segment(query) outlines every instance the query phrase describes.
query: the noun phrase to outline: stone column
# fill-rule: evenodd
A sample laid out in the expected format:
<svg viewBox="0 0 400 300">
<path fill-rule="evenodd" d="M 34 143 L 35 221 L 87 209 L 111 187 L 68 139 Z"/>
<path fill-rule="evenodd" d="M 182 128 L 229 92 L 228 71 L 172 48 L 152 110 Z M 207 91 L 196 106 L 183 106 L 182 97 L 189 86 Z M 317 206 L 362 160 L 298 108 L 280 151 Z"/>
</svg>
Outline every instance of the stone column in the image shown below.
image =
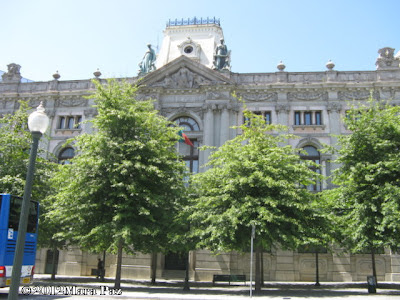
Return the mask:
<svg viewBox="0 0 400 300">
<path fill-rule="evenodd" d="M 96 115 L 97 114 L 97 110 L 93 108 L 89 108 L 84 110 L 84 121 L 85 121 L 93 119 Z M 84 133 L 92 133 L 93 131 L 92 123 L 90 122 L 88 122 L 83 124 L 83 128 L 82 128 Z"/>
<path fill-rule="evenodd" d="M 327 107 L 327 109 L 329 117 L 329 125 L 331 136 L 331 145 L 337 145 L 337 137 L 333 135 L 339 135 L 341 132 L 341 120 L 340 116 L 341 104 L 339 103 L 329 103 Z M 338 165 L 334 163 L 330 163 L 330 168 L 329 173 L 338 167 Z M 332 161 L 336 159 L 335 155 L 332 156 Z"/>
<path fill-rule="evenodd" d="M 204 134 L 203 132 L 204 138 L 204 145 L 209 146 L 214 146 L 214 115 L 213 106 L 215 105 L 209 104 L 205 105 L 204 109 L 206 110 L 204 121 Z M 204 158 L 203 164 L 207 162 L 208 160 L 209 154 L 210 156 L 212 150 L 208 149 L 204 151 L 204 155 L 203 160 Z"/>
<path fill-rule="evenodd" d="M 225 142 L 229 140 L 229 120 L 230 118 L 228 109 L 229 104 L 223 104 L 222 107 L 221 117 L 220 132 L 220 146 L 222 146 Z"/>
<path fill-rule="evenodd" d="M 289 104 L 278 104 L 280 105 L 276 105 L 276 110 L 278 121 L 277 123 L 280 124 L 290 127 L 288 115 L 290 111 L 290 107 Z"/>
</svg>

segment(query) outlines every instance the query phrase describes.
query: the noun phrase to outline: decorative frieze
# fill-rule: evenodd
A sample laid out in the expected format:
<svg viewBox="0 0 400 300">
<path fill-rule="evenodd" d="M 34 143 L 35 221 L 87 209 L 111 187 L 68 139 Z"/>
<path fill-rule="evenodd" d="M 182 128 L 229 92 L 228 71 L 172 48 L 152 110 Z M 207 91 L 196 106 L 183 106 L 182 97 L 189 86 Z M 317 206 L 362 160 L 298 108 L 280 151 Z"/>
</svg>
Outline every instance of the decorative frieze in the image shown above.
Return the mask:
<svg viewBox="0 0 400 300">
<path fill-rule="evenodd" d="M 375 100 L 379 100 L 380 98 L 380 94 L 378 91 L 362 90 L 357 90 L 353 91 L 349 90 L 347 91 L 339 91 L 338 94 L 338 98 L 343 101 L 358 100 L 367 100 L 372 94 L 372 96 Z"/>
<path fill-rule="evenodd" d="M 151 100 L 159 100 L 159 95 L 155 93 L 151 93 L 153 94 L 140 94 L 136 95 L 136 100 L 142 101 Z"/>
<path fill-rule="evenodd" d="M 70 107 L 87 106 L 87 104 L 88 100 L 80 96 L 60 96 L 55 102 L 56 107 Z"/>
<path fill-rule="evenodd" d="M 278 96 L 277 92 L 268 92 L 266 93 L 239 93 L 238 95 L 244 99 L 244 100 L 252 102 L 271 101 L 276 101 L 278 100 Z"/>
<path fill-rule="evenodd" d="M 304 101 L 312 101 L 321 100 L 325 101 L 328 100 L 328 92 L 326 91 L 310 92 L 306 91 L 308 92 L 289 92 L 287 93 L 287 97 L 289 101 L 297 101 L 295 100 Z"/>
</svg>

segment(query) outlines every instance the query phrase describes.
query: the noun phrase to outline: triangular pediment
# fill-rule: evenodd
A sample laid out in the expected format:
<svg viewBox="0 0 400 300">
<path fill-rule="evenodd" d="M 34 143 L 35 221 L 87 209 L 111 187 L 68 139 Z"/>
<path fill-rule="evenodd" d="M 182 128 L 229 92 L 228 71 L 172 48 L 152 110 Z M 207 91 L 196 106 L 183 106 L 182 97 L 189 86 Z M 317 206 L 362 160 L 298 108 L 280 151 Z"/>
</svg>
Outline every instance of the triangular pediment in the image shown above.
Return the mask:
<svg viewBox="0 0 400 300">
<path fill-rule="evenodd" d="M 145 86 L 149 88 L 154 87 L 162 87 L 166 89 L 185 89 L 200 88 L 201 86 L 234 84 L 232 80 L 218 71 L 209 68 L 201 64 L 196 62 L 185 56 L 182 56 L 162 67 L 148 74 L 140 81 L 139 86 Z"/>
</svg>

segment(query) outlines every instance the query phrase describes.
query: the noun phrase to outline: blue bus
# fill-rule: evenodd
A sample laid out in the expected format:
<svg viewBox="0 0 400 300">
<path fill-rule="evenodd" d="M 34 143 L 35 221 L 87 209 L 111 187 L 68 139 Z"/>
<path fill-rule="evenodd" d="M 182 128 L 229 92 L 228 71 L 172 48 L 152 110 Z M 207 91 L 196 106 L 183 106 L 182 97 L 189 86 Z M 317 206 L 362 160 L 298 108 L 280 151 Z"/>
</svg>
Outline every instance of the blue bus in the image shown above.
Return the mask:
<svg viewBox="0 0 400 300">
<path fill-rule="evenodd" d="M 22 203 L 22 198 L 10 195 L 11 194 L 0 194 L 0 287 L 10 286 L 11 282 L 12 268 L 17 240 L 20 214 Z M 34 273 L 37 242 L 38 221 L 39 213 L 39 203 L 31 200 L 29 211 L 28 221 L 23 261 L 22 260 L 21 281 L 22 284 L 28 284 L 32 282 Z"/>
</svg>

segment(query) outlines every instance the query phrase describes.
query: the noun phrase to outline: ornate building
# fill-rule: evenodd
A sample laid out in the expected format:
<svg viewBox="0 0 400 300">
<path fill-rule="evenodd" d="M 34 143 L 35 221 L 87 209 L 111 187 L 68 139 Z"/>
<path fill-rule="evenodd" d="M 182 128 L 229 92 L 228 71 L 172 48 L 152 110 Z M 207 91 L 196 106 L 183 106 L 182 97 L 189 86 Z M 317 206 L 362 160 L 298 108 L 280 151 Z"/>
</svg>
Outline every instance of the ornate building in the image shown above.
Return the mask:
<svg viewBox="0 0 400 300">
<path fill-rule="evenodd" d="M 286 72 L 282 62 L 277 65 L 277 71 L 268 73 L 235 73 L 230 70 L 231 53 L 224 41 L 223 32 L 218 19 L 191 19 L 169 21 L 164 32 L 162 47 L 155 61 L 151 46 L 140 64 L 140 76 L 123 79 L 134 84 L 141 78 L 138 99 L 156 99 L 155 105 L 161 114 L 185 128 L 185 132 L 194 144 L 194 148 L 181 144 L 177 145 L 192 172 L 199 172 L 210 153 L 196 150 L 199 145 L 219 146 L 239 133 L 230 126 L 243 124 L 242 105 L 232 95 L 233 91 L 242 98 L 250 110 L 265 117 L 268 122 L 286 125 L 289 131 L 300 138 L 289 141 L 292 146 L 304 148 L 307 153 L 304 158 L 313 160 L 321 165 L 320 171 L 328 176 L 335 167 L 331 162 L 331 157 L 319 151 L 323 144 L 334 145 L 337 139 L 331 134 L 349 134 L 341 120 L 348 108 L 348 101 L 363 101 L 368 99 L 371 93 L 377 99 L 391 100 L 393 104 L 400 105 L 400 56 L 391 48 L 380 48 L 375 71 L 338 71 L 330 60 L 326 65 L 326 70 L 318 72 Z M 90 123 L 79 123 L 95 117 L 96 111 L 92 106 L 93 101 L 85 97 L 95 89 L 91 79 L 83 80 L 62 81 L 58 73 L 53 75 L 54 80 L 46 82 L 21 82 L 20 66 L 11 64 L 3 75 L 0 84 L 0 114 L 11 113 L 17 109 L 19 99 L 29 100 L 30 106 L 35 107 L 42 101 L 51 120 L 51 126 L 48 131 L 49 142 L 42 145 L 57 157 L 60 163 L 67 163 L 74 154 L 74 146 L 64 146 L 66 140 L 82 133 L 92 131 Z M 290 251 L 271 249 L 263 258 L 265 280 L 313 280 L 315 276 L 315 255 L 304 250 Z M 370 273 L 370 256 L 366 254 L 355 255 L 336 249 L 335 253 L 323 253 L 319 255 L 320 277 L 322 281 L 351 281 L 364 280 Z M 190 272 L 192 280 L 212 280 L 212 274 L 249 274 L 249 254 L 227 253 L 215 256 L 206 250 L 190 252 Z M 59 251 L 58 273 L 70 275 L 91 275 L 91 269 L 96 268 L 97 255 L 87 253 L 77 249 Z M 400 255 L 386 251 L 376 257 L 378 280 L 400 281 Z M 139 254 L 135 256 L 125 256 L 123 263 L 123 277 L 140 278 L 150 278 L 151 256 Z M 184 277 L 179 256 L 172 253 L 167 255 L 158 254 L 158 275 L 165 278 Z M 37 255 L 37 273 L 48 272 L 53 252 L 42 248 Z M 106 259 L 106 276 L 113 276 L 115 269 L 115 256 L 109 255 Z M 330 182 L 320 182 L 307 188 L 317 191 L 329 188 Z M 105 83 L 100 72 L 96 71 L 93 78 Z"/>
</svg>

